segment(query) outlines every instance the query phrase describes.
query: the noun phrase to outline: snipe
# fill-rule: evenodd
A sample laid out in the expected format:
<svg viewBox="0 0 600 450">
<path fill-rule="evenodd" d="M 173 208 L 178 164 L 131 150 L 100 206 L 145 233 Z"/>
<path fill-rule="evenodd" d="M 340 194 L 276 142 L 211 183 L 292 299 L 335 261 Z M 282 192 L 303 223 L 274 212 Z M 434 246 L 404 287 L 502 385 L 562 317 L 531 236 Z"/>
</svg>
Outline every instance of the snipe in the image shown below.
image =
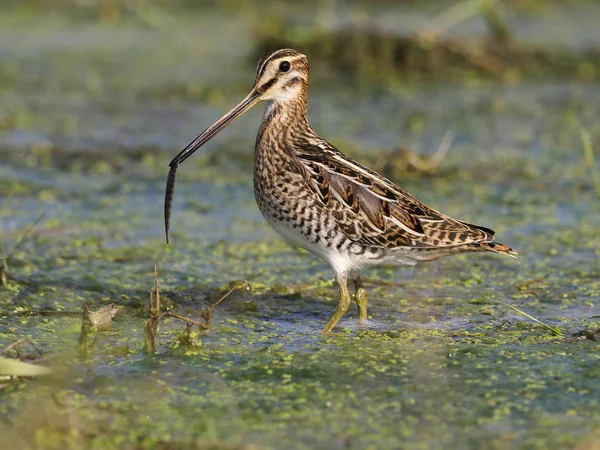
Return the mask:
<svg viewBox="0 0 600 450">
<path fill-rule="evenodd" d="M 175 157 L 170 164 L 165 201 L 165 223 L 168 243 L 169 221 L 177 167 L 200 147 L 246 111 L 261 101 L 268 101 L 255 145 L 254 190 L 258 206 L 267 222 L 288 241 L 303 248 L 327 261 L 333 270 L 339 287 L 339 300 L 335 312 L 323 330 L 325 335 L 333 328 L 348 309 L 351 299 L 347 284 L 348 276 L 353 280 L 359 320 L 364 322 L 367 317 L 367 296 L 359 275 L 361 268 L 376 264 L 413 264 L 459 253 L 489 251 L 514 256 L 515 252 L 507 246 L 494 242 L 494 231 L 449 217 L 426 206 L 382 176 L 344 155 L 312 129 L 307 116 L 307 93 L 309 69 L 306 56 L 296 50 L 282 49 L 263 57 L 258 63 L 256 80 L 250 92 L 239 104 L 209 127 Z"/>
</svg>

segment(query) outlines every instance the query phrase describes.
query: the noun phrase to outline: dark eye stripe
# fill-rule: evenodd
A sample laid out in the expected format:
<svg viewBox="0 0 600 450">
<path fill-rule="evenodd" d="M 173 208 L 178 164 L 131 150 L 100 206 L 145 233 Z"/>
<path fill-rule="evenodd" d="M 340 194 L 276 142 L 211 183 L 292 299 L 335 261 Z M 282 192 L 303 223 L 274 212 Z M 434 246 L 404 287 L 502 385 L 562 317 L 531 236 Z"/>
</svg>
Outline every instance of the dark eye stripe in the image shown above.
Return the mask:
<svg viewBox="0 0 600 450">
<path fill-rule="evenodd" d="M 276 82 L 276 78 L 274 78 L 266 82 L 261 86 L 260 86 L 258 90 L 262 93 L 266 91 L 268 89 Z"/>
</svg>

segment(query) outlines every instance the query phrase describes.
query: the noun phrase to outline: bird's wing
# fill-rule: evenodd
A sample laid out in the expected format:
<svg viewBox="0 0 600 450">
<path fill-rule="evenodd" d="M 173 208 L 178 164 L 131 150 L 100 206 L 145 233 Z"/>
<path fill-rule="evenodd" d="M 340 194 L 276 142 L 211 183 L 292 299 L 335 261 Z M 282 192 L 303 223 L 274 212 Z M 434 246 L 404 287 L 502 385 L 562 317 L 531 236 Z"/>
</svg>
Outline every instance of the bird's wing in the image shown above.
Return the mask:
<svg viewBox="0 0 600 450">
<path fill-rule="evenodd" d="M 347 157 L 330 144 L 325 141 L 309 146 L 296 153 L 297 160 L 305 169 L 307 184 L 321 204 L 331 210 L 339 225 L 351 240 L 366 245 L 391 249 L 402 247 L 424 248 L 441 247 L 449 247 L 494 241 L 494 231 L 454 219 L 428 207 L 388 180 L 370 169 Z"/>
</svg>

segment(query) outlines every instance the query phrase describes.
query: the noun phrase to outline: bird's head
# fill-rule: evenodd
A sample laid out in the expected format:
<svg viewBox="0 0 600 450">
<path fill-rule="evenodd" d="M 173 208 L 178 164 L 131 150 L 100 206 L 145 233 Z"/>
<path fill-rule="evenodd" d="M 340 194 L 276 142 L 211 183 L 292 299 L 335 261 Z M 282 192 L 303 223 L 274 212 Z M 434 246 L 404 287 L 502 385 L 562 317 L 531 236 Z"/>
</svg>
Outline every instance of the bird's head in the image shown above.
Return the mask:
<svg viewBox="0 0 600 450">
<path fill-rule="evenodd" d="M 280 49 L 260 59 L 257 66 L 257 71 L 256 80 L 253 88 L 258 94 L 259 101 L 264 100 L 278 102 L 283 102 L 297 99 L 305 93 L 308 83 L 309 70 L 306 56 L 298 51 L 291 49 Z"/>
<path fill-rule="evenodd" d="M 175 177 L 177 167 L 197 150 L 240 116 L 261 101 L 267 101 L 275 103 L 300 102 L 305 102 L 309 71 L 306 55 L 292 49 L 280 49 L 269 54 L 258 61 L 256 79 L 248 95 L 239 103 L 223 116 L 211 125 L 182 150 L 170 163 L 171 169 L 168 176 L 165 200 L 165 223 L 168 243 L 169 219 L 174 191 Z"/>
</svg>

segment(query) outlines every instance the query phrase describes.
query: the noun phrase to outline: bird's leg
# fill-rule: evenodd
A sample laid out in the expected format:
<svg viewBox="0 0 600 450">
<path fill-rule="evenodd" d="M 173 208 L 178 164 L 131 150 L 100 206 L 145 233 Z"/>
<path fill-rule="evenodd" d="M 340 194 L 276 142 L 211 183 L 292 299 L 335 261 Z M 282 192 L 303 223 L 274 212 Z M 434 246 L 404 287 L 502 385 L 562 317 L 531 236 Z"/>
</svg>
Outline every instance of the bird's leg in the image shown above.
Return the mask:
<svg viewBox="0 0 600 450">
<path fill-rule="evenodd" d="M 367 293 L 361 280 L 360 275 L 358 271 L 353 271 L 352 276 L 355 288 L 355 300 L 358 306 L 359 324 L 364 323 L 367 319 Z"/>
<path fill-rule="evenodd" d="M 329 322 L 327 324 L 322 331 L 322 335 L 327 335 L 331 330 L 339 321 L 344 314 L 345 314 L 349 307 L 351 299 L 347 286 L 347 275 L 344 271 L 343 273 L 336 273 L 336 280 L 338 284 L 339 288 L 339 298 L 337 307 Z"/>
</svg>

